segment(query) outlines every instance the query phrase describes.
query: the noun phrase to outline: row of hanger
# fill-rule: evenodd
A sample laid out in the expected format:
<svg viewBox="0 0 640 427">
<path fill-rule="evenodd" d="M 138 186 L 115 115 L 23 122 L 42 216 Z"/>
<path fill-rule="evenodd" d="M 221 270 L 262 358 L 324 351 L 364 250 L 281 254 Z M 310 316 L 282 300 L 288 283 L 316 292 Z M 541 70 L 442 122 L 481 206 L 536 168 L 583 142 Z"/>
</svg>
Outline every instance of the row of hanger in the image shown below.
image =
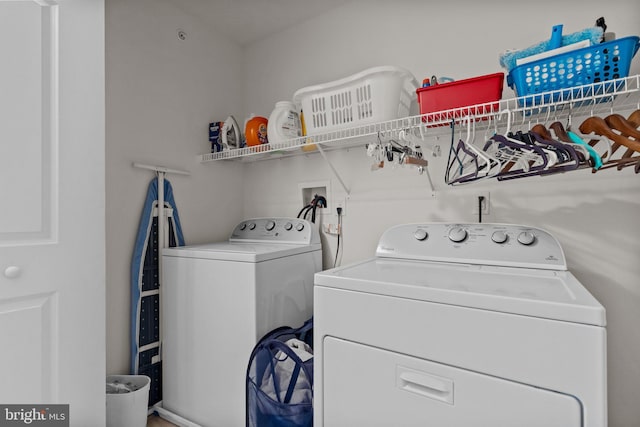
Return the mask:
<svg viewBox="0 0 640 427">
<path fill-rule="evenodd" d="M 581 169 L 590 168 L 594 173 L 602 170 L 614 168 L 620 170 L 633 166 L 635 173 L 640 173 L 640 108 L 626 117 L 619 114 L 611 114 L 605 117 L 592 116 L 586 119 L 575 129 L 571 124 L 571 116 L 565 125 L 556 120 L 547 126 L 538 122 L 525 131 L 521 130 L 513 131 L 508 120 L 506 132 L 499 134 L 497 128 L 491 137 L 475 138 L 475 120 L 469 116 L 463 123 L 467 129 L 466 139 L 461 137 L 455 144 L 455 131 L 452 132 L 452 141 L 445 176 L 445 183 L 452 185 L 468 183 L 481 179 L 493 178 L 505 180 L 534 176 L 541 176 Z"/>
</svg>

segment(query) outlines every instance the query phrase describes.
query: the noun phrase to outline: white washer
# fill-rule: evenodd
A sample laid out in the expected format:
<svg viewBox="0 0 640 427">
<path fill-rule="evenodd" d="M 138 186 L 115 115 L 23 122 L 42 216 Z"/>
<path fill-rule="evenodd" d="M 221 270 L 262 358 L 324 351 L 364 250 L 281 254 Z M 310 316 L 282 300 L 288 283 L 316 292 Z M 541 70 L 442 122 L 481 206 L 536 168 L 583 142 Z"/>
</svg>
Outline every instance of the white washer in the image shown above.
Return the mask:
<svg viewBox="0 0 640 427">
<path fill-rule="evenodd" d="M 316 274 L 314 293 L 314 371 L 314 426 L 336 427 L 347 426 L 406 426 L 577 427 L 602 427 L 607 425 L 606 337 L 605 310 L 568 270 L 560 243 L 546 231 L 530 227 L 494 224 L 411 224 L 392 227 L 380 239 L 375 258 Z"/>
<path fill-rule="evenodd" d="M 305 220 L 289 218 L 263 218 L 246 220 L 237 225 L 228 241 L 208 244 L 163 249 L 162 323 L 163 327 L 163 408 L 201 426 L 239 427 L 245 425 L 245 375 L 250 354 L 258 339 L 274 328 L 285 325 L 298 326 L 313 315 L 313 275 L 322 269 L 321 243 L 317 229 Z"/>
</svg>

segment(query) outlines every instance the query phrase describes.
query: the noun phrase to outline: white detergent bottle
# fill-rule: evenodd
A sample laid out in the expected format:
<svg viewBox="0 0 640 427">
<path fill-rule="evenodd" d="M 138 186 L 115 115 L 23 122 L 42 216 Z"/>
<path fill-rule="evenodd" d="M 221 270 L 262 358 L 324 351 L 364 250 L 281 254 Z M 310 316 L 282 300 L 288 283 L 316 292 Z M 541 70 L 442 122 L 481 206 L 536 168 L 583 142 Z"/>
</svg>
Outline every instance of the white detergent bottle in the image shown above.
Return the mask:
<svg viewBox="0 0 640 427">
<path fill-rule="evenodd" d="M 268 134 L 270 143 L 278 143 L 301 136 L 301 125 L 299 115 L 294 103 L 289 101 L 280 101 L 275 104 L 275 107 L 268 120 L 267 134 Z"/>
</svg>

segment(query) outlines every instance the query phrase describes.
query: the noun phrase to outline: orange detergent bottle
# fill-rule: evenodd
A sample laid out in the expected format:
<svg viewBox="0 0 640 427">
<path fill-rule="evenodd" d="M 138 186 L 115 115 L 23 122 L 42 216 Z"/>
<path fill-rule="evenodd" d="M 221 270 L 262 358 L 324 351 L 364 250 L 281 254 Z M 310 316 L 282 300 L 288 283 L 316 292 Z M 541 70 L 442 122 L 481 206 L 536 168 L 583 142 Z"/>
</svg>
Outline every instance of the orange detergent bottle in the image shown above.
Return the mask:
<svg viewBox="0 0 640 427">
<path fill-rule="evenodd" d="M 245 137 L 247 146 L 254 146 L 268 143 L 268 139 L 267 130 L 268 119 L 264 117 L 258 116 L 250 116 L 245 123 Z"/>
</svg>

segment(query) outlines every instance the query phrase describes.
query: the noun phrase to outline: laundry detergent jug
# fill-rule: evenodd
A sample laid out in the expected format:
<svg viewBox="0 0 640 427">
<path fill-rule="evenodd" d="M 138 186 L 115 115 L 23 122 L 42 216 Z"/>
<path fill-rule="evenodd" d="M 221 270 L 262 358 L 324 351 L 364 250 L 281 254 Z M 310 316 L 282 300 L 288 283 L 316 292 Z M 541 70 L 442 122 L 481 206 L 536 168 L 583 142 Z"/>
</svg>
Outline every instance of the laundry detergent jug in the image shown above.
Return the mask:
<svg viewBox="0 0 640 427">
<path fill-rule="evenodd" d="M 278 143 L 290 139 L 296 138 L 301 136 L 301 127 L 300 118 L 294 103 L 289 101 L 280 101 L 275 104 L 275 107 L 270 116 L 268 122 L 268 132 L 269 142 L 274 143 Z"/>
<path fill-rule="evenodd" d="M 245 122 L 245 138 L 247 146 L 254 146 L 268 143 L 268 130 L 267 132 L 268 119 L 264 117 L 251 115 Z"/>
</svg>

